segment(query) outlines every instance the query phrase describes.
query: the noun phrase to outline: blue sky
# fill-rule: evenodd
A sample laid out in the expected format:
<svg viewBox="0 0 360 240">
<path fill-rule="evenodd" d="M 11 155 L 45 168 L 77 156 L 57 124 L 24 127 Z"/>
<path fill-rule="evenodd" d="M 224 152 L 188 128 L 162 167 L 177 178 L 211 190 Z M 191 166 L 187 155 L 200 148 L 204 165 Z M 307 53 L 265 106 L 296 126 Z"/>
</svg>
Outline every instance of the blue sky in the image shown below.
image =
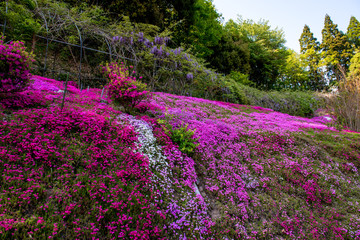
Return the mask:
<svg viewBox="0 0 360 240">
<path fill-rule="evenodd" d="M 277 27 L 283 30 L 287 41 L 286 46 L 298 52 L 299 52 L 299 44 L 298 40 L 302 32 L 304 25 L 307 24 L 320 42 L 321 40 L 321 31 L 323 28 L 325 15 L 329 14 L 333 22 L 338 25 L 338 29 L 342 30 L 345 34 L 351 16 L 356 17 L 360 22 L 360 0 L 271 0 L 213 0 L 213 3 L 219 13 L 221 13 L 225 20 L 236 19 L 239 14 L 245 19 L 250 19 L 257 21 L 261 19 L 268 20 L 273 29 Z"/>
</svg>

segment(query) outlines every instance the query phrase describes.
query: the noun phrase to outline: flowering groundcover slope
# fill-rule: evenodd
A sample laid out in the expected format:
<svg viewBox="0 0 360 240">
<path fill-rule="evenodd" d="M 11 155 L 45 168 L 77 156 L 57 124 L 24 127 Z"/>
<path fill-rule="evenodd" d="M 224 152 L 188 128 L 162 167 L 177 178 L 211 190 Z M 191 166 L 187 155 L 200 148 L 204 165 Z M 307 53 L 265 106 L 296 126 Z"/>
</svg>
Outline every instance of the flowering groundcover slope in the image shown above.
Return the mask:
<svg viewBox="0 0 360 240">
<path fill-rule="evenodd" d="M 171 114 L 171 122 L 175 127 L 185 123 L 192 129 L 196 129 L 195 135 L 199 140 L 199 146 L 193 158 L 200 192 L 208 206 L 210 215 L 215 223 L 212 234 L 218 239 L 224 237 L 236 239 L 360 239 L 360 189 L 358 168 L 360 167 L 360 150 L 359 134 L 340 133 L 316 120 L 300 118 L 257 107 L 251 107 L 188 97 L 175 96 L 170 94 L 159 93 L 154 98 L 153 105 L 162 111 L 153 112 L 158 117 L 163 118 Z"/>
<path fill-rule="evenodd" d="M 360 180 L 358 170 L 360 166 L 360 138 L 358 133 L 340 132 L 325 125 L 327 119 L 308 119 L 291 116 L 260 108 L 155 92 L 152 101 L 142 103 L 137 116 L 126 115 L 100 100 L 101 90 L 97 89 L 82 91 L 73 86 L 68 86 L 64 110 L 59 108 L 64 88 L 62 82 L 35 76 L 28 90 L 1 100 L 0 125 L 0 239 L 277 239 L 360 239 Z M 191 154 L 185 154 L 178 142 L 174 142 L 168 128 L 169 124 L 175 129 L 193 130 L 197 146 Z"/>
</svg>

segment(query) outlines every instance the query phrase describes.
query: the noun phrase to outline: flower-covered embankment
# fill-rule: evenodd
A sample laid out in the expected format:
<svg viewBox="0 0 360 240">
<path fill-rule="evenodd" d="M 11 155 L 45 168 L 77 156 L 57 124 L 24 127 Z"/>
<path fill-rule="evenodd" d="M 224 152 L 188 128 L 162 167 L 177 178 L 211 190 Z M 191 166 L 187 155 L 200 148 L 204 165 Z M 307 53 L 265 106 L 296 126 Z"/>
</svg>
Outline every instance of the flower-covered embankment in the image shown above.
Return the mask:
<svg viewBox="0 0 360 240">
<path fill-rule="evenodd" d="M 101 89 L 80 90 L 74 86 L 68 84 L 64 108 L 59 107 L 64 94 L 64 83 L 34 75 L 32 82 L 27 90 L 0 100 L 0 168 L 2 180 L 0 187 L 0 239 L 229 239 L 360 239 L 360 180 L 358 170 L 360 166 L 360 138 L 358 133 L 340 132 L 326 125 L 327 120 L 323 118 L 308 119 L 291 116 L 260 108 L 154 92 L 152 101 L 139 103 L 133 111 L 139 110 L 138 116 L 131 116 L 113 108 L 106 95 L 101 99 Z"/>
<path fill-rule="evenodd" d="M 239 105 L 160 93 L 156 93 L 152 102 L 153 114 L 165 120 L 167 114 L 172 116 L 171 123 L 175 128 L 187 123 L 191 129 L 195 129 L 195 135 L 200 143 L 194 156 L 195 166 L 201 194 L 208 205 L 210 215 L 216 223 L 212 230 L 213 236 L 217 239 L 225 236 L 232 239 L 351 239 L 360 238 L 360 180 L 358 170 L 360 166 L 359 143 L 358 135 L 339 132 L 315 119 L 308 119 L 286 115 L 267 109 Z"/>
<path fill-rule="evenodd" d="M 155 201 L 155 193 L 151 186 L 151 176 L 148 159 L 136 151 L 137 135 L 131 126 L 120 125 L 108 120 L 119 113 L 100 103 L 100 95 L 98 90 L 82 91 L 70 86 L 65 109 L 60 109 L 57 105 L 62 96 L 63 84 L 53 80 L 37 77 L 28 91 L 34 93 L 46 103 L 48 107 L 32 108 L 12 112 L 1 117 L 0 128 L 0 169 L 2 177 L 0 188 L 0 239 L 7 239 L 85 239 L 114 239 L 123 238 L 138 239 L 161 238 L 163 217 L 159 213 L 159 208 Z"/>
</svg>

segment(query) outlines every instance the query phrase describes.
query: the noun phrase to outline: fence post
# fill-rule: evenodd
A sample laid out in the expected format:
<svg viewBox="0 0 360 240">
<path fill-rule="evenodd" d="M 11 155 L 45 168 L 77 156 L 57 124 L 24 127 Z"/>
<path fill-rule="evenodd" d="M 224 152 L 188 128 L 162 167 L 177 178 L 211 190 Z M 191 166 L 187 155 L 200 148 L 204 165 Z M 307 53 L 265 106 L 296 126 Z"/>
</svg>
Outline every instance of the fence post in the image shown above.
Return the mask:
<svg viewBox="0 0 360 240">
<path fill-rule="evenodd" d="M 44 18 L 45 23 L 46 27 L 47 35 L 46 41 L 47 41 L 46 45 L 45 56 L 44 63 L 43 76 L 45 75 L 47 62 L 48 47 L 49 43 L 48 32 L 48 27 L 46 19 Z"/>
<path fill-rule="evenodd" d="M 61 112 L 64 106 L 65 97 L 67 90 L 68 81 L 69 77 L 69 73 L 67 73 L 67 76 L 65 86 L 63 97 L 61 105 Z"/>
<path fill-rule="evenodd" d="M 75 22 L 74 23 L 74 24 L 77 29 L 79 35 L 80 41 L 80 62 L 79 66 L 78 85 L 80 85 L 81 81 L 81 68 L 82 62 L 83 46 L 83 41 L 82 37 L 81 32 Z"/>
<path fill-rule="evenodd" d="M 109 58 L 110 56 L 110 62 L 112 62 L 112 51 L 111 46 L 106 38 L 104 38 L 108 46 L 110 55 Z"/>
<path fill-rule="evenodd" d="M 104 91 L 104 87 L 103 87 L 100 99 L 101 100 L 103 96 Z"/>
<path fill-rule="evenodd" d="M 5 36 L 6 27 L 7 21 L 7 20 L 6 16 L 8 12 L 8 1 L 6 1 L 6 8 L 5 13 L 6 13 L 3 27 L 3 36 Z"/>
</svg>

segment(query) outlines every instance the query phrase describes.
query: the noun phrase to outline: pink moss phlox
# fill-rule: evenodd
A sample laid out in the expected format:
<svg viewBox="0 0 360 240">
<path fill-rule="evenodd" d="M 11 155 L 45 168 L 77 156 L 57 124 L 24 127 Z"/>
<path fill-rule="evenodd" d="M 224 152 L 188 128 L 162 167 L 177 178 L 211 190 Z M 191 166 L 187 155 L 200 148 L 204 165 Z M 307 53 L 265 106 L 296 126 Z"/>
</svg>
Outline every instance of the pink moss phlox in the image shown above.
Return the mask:
<svg viewBox="0 0 360 240">
<path fill-rule="evenodd" d="M 153 194 L 150 187 L 151 177 L 148 167 L 148 160 L 139 153 L 135 153 L 137 137 L 131 127 L 111 124 L 105 118 L 91 112 L 81 111 L 74 109 L 60 111 L 58 107 L 51 107 L 47 109 L 36 109 L 20 111 L 14 114 L 11 121 L 0 121 L 0 168 L 6 182 L 0 185 L 0 216 L 11 216 L 6 220 L 0 220 L 0 234 L 6 238 L 19 236 L 24 233 L 25 228 L 34 237 L 41 236 L 58 237 L 60 232 L 65 230 L 75 238 L 110 238 L 114 236 L 123 236 L 129 239 L 150 239 L 160 235 L 162 231 L 156 224 L 157 213 L 158 209 L 153 200 Z M 32 224 L 17 227 L 21 221 L 14 214 L 19 214 L 27 219 L 26 209 L 34 209 L 33 214 L 44 219 L 38 225 Z M 83 214 L 87 215 L 86 221 L 78 216 Z M 58 183 L 63 184 L 60 189 Z M 56 223 L 52 227 L 50 223 Z"/>
<path fill-rule="evenodd" d="M 256 107 L 246 108 L 241 106 L 190 97 L 179 96 L 163 93 L 155 93 L 154 101 L 177 119 L 171 123 L 176 125 L 180 122 L 188 124 L 190 129 L 196 129 L 194 137 L 199 138 L 199 144 L 194 159 L 197 175 L 203 187 L 201 194 L 210 198 L 217 210 L 221 215 L 221 223 L 211 229 L 218 238 L 225 236 L 241 239 L 252 238 L 272 238 L 278 234 L 286 235 L 292 238 L 319 239 L 323 236 L 330 236 L 336 238 L 344 238 L 347 234 L 342 225 L 337 219 L 340 215 L 335 208 L 327 208 L 336 206 L 339 198 L 335 191 L 329 187 L 323 179 L 325 173 L 322 169 L 317 167 L 318 162 L 324 161 L 321 157 L 319 149 L 314 146 L 306 146 L 305 149 L 292 137 L 292 133 L 305 133 L 309 130 L 336 132 L 334 128 L 329 127 L 315 119 L 296 117 Z M 272 206 L 259 198 L 267 197 L 278 199 L 277 195 L 285 193 L 287 199 L 304 203 L 303 208 L 297 208 L 296 213 L 286 207 L 286 203 Z M 260 216 L 269 223 L 264 225 L 261 231 L 249 231 Z M 279 215 L 272 216 L 265 212 L 261 212 L 264 207 L 272 212 L 279 211 Z M 310 222 L 305 218 L 299 217 L 309 213 L 314 216 L 314 221 Z M 161 141 L 167 141 L 165 136 L 157 135 Z M 292 212 L 288 215 L 284 212 L 284 208 Z M 276 224 L 281 226 L 280 231 L 275 228 Z M 164 114 L 158 113 L 159 118 L 164 118 Z M 319 217 L 325 215 L 329 218 Z"/>
</svg>

